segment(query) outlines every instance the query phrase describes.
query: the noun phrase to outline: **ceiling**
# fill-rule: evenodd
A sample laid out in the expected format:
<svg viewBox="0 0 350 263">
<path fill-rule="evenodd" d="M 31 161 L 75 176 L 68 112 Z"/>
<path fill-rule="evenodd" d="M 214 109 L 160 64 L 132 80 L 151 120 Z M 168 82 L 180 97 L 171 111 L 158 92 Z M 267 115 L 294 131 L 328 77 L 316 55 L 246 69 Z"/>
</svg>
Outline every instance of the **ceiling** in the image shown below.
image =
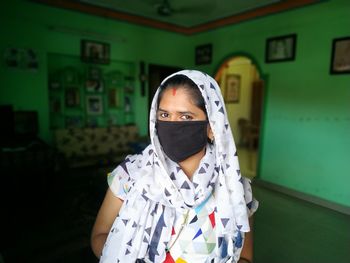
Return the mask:
<svg viewBox="0 0 350 263">
<path fill-rule="evenodd" d="M 247 20 L 311 4 L 321 0 L 218 0 L 33 0 L 39 2 L 54 6 L 86 13 L 129 22 L 189 35 L 227 25 L 241 22 Z"/>
</svg>

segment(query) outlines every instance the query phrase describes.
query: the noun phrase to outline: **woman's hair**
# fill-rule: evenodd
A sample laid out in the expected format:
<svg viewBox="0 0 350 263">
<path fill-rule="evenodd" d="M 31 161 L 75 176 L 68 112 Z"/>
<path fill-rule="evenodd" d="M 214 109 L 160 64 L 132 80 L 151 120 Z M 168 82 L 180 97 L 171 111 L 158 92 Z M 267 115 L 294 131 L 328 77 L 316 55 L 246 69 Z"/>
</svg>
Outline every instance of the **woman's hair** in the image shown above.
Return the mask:
<svg viewBox="0 0 350 263">
<path fill-rule="evenodd" d="M 183 89 L 186 91 L 190 98 L 193 104 L 199 108 L 207 115 L 206 109 L 205 106 L 205 102 L 200 91 L 198 87 L 191 79 L 184 75 L 178 74 L 171 77 L 164 82 L 160 87 L 160 91 L 157 100 L 157 104 L 159 108 L 159 106 L 160 102 L 165 91 L 169 88 L 178 88 Z"/>
</svg>

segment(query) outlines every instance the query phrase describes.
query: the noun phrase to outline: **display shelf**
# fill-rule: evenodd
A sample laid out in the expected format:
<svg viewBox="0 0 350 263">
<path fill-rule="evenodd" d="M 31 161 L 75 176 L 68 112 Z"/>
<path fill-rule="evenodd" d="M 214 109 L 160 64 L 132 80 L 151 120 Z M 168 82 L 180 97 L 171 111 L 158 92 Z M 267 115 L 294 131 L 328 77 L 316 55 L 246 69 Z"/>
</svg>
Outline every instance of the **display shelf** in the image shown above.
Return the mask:
<svg viewBox="0 0 350 263">
<path fill-rule="evenodd" d="M 111 61 L 109 65 L 89 64 L 81 62 L 80 57 L 58 54 L 49 54 L 48 59 L 48 64 L 49 80 L 48 84 L 50 111 L 50 125 L 51 129 L 55 129 L 75 127 L 99 127 L 118 126 L 133 123 L 135 122 L 133 110 L 135 97 L 135 63 L 124 61 Z"/>
</svg>

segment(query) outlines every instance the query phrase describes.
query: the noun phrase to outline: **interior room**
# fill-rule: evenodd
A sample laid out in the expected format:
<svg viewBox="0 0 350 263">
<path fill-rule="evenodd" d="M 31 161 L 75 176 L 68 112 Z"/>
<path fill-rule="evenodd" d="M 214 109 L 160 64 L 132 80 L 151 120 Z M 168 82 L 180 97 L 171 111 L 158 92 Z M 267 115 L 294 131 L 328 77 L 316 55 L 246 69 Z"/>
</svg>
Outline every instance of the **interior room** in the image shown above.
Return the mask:
<svg viewBox="0 0 350 263">
<path fill-rule="evenodd" d="M 220 86 L 237 150 L 241 175 L 251 180 L 254 196 L 260 203 L 254 217 L 254 263 L 350 262 L 350 171 L 349 167 L 350 147 L 350 2 L 346 0 L 322 0 L 206 1 L 165 0 L 105 1 L 93 0 L 61 1 L 39 0 L 14 0 L 3 3 L 0 12 L 2 40 L 0 46 L 2 57 L 0 65 L 1 153 L 1 182 L 0 187 L 2 212 L 0 230 L 0 263 L 23 262 L 29 263 L 98 262 L 90 247 L 90 234 L 97 213 L 108 187 L 107 177 L 128 155 L 141 152 L 149 143 L 149 111 L 152 98 L 161 81 L 170 74 L 182 69 L 194 69 L 202 71 L 213 77 Z"/>
</svg>

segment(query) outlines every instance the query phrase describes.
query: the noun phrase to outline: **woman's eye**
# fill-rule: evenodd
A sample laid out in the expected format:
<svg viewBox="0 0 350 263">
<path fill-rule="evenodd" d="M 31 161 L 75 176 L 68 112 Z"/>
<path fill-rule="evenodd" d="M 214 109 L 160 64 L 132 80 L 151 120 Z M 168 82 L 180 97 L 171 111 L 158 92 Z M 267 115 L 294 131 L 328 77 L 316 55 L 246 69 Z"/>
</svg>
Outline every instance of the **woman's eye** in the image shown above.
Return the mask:
<svg viewBox="0 0 350 263">
<path fill-rule="evenodd" d="M 181 116 L 181 119 L 186 120 L 191 120 L 194 118 L 192 116 L 188 115 L 185 115 Z"/>
<path fill-rule="evenodd" d="M 169 117 L 169 114 L 167 113 L 160 113 L 159 116 L 161 118 L 165 118 Z"/>
</svg>

